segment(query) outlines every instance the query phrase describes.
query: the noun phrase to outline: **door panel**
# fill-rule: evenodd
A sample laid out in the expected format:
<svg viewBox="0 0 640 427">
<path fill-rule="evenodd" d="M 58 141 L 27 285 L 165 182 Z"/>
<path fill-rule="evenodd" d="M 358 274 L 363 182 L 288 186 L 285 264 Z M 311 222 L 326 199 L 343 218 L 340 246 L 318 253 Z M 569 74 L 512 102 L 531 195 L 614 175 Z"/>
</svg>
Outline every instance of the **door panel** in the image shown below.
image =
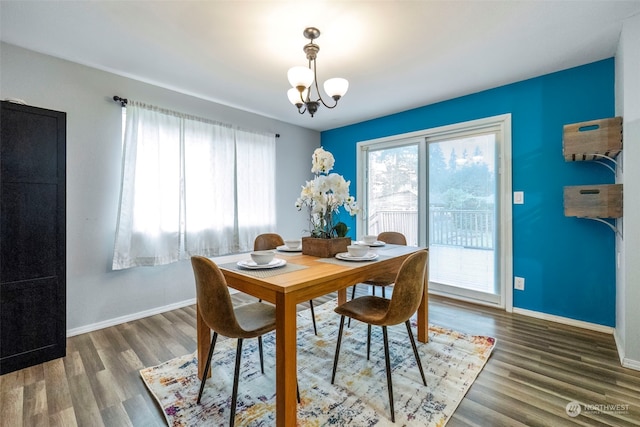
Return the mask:
<svg viewBox="0 0 640 427">
<path fill-rule="evenodd" d="M 429 270 L 432 289 L 451 294 L 474 298 L 494 303 L 499 300 L 500 288 L 497 275 L 498 261 L 496 254 L 496 243 L 499 239 L 496 224 L 497 201 L 496 156 L 497 136 L 495 132 L 457 137 L 427 139 L 429 146 L 429 246 L 430 253 Z"/>
<path fill-rule="evenodd" d="M 368 226 L 365 234 L 377 235 L 384 231 L 396 231 L 404 234 L 409 245 L 418 245 L 418 144 L 407 145 L 369 150 L 367 154 L 367 183 L 366 213 Z"/>
</svg>

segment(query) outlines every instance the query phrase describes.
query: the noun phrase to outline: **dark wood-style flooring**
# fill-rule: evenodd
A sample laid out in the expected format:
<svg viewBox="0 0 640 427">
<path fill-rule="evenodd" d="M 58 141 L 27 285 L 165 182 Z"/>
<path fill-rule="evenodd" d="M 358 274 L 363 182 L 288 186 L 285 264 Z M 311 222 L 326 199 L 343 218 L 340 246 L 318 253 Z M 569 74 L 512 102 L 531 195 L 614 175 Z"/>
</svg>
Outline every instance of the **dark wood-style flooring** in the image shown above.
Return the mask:
<svg viewBox="0 0 640 427">
<path fill-rule="evenodd" d="M 614 426 L 640 426 L 640 372 L 621 367 L 612 336 L 493 309 L 432 296 L 430 300 L 430 322 L 468 333 L 494 336 L 497 344 L 487 364 L 470 389 L 447 426 L 561 426 L 565 425 Z M 162 426 L 166 423 L 160 409 L 140 378 L 138 370 L 196 350 L 195 305 L 127 323 L 69 338 L 66 357 L 1 376 L 0 427 L 30 426 Z M 565 407 L 572 400 L 596 405 L 573 419 L 568 416 Z M 236 294 L 232 296 L 236 304 L 256 300 L 243 294 Z M 336 296 L 329 295 L 314 302 L 318 305 Z M 358 293 L 367 291 L 365 286 L 359 285 Z"/>
</svg>

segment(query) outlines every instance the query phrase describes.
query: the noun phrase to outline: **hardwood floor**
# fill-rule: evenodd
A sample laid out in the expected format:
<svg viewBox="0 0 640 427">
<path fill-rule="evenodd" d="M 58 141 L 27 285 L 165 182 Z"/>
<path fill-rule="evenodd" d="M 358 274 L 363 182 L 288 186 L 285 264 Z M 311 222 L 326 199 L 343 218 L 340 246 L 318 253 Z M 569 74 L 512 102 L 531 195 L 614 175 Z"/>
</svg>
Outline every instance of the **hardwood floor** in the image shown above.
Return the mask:
<svg viewBox="0 0 640 427">
<path fill-rule="evenodd" d="M 491 335 L 497 339 L 497 344 L 489 361 L 446 426 L 560 426 L 564 425 L 615 426 L 640 426 L 640 372 L 620 367 L 613 336 L 433 296 L 430 301 L 430 322 L 473 334 Z M 160 409 L 140 378 L 138 370 L 196 350 L 195 307 L 191 306 L 136 321 L 69 338 L 66 357 L 9 374 L 0 377 L 0 427 L 33 426 L 164 426 L 165 421 Z M 572 419 L 565 411 L 567 403 L 574 400 L 596 406 L 588 408 L 582 407 L 582 414 Z M 234 303 L 238 304 L 255 299 L 242 294 L 234 294 Z M 318 305 L 336 296 L 330 295 L 314 301 Z M 366 292 L 367 287 L 359 285 L 358 294 Z"/>
</svg>

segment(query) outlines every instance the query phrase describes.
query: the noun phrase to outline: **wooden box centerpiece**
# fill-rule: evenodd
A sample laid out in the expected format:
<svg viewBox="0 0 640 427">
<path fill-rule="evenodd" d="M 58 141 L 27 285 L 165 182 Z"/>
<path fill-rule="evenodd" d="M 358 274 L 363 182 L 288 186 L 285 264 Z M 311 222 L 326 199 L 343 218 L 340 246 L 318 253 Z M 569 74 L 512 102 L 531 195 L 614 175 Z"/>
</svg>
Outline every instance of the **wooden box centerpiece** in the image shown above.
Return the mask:
<svg viewBox="0 0 640 427">
<path fill-rule="evenodd" d="M 340 237 L 325 239 L 327 238 L 302 237 L 302 253 L 308 255 L 324 258 L 328 258 L 333 257 L 337 254 L 343 252 L 347 252 L 347 246 L 351 244 L 351 238 L 347 237 Z"/>
</svg>

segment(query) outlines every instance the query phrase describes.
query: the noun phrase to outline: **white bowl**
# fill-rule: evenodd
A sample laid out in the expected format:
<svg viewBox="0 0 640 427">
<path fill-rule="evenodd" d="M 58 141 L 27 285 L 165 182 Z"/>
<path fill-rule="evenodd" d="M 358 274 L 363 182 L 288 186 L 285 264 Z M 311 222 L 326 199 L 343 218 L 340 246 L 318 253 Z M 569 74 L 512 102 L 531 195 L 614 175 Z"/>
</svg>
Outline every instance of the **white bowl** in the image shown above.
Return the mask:
<svg viewBox="0 0 640 427">
<path fill-rule="evenodd" d="M 377 236 L 375 235 L 366 235 L 364 236 L 363 237 L 363 241 L 368 244 L 371 244 L 376 242 L 377 240 Z"/>
<path fill-rule="evenodd" d="M 284 242 L 287 248 L 291 249 L 295 249 L 300 247 L 301 243 L 301 240 L 299 239 L 292 239 L 288 240 L 284 240 Z"/>
<path fill-rule="evenodd" d="M 352 256 L 355 257 L 361 257 L 366 255 L 369 251 L 369 247 L 364 245 L 359 245 L 355 244 L 357 245 L 351 245 L 347 246 L 348 253 Z"/>
<path fill-rule="evenodd" d="M 253 252 L 250 254 L 253 261 L 258 265 L 262 265 L 269 264 L 273 259 L 275 255 L 274 251 L 268 250 L 266 251 L 257 251 Z"/>
</svg>

